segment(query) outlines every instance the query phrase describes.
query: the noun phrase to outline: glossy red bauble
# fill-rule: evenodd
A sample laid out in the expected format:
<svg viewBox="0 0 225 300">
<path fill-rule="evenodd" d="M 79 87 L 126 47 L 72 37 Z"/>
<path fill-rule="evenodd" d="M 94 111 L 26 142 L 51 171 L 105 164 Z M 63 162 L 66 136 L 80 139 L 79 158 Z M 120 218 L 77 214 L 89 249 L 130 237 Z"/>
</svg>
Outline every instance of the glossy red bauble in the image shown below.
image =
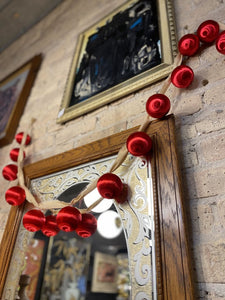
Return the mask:
<svg viewBox="0 0 225 300">
<path fill-rule="evenodd" d="M 200 45 L 199 37 L 197 35 L 191 34 L 186 34 L 179 40 L 178 45 L 179 52 L 183 55 L 190 56 L 194 55 L 198 50 Z"/>
<path fill-rule="evenodd" d="M 123 184 L 120 178 L 116 175 L 112 173 L 106 173 L 100 177 L 97 183 L 97 187 L 98 191 L 103 198 L 112 199 L 114 199 L 122 193 L 123 189 Z"/>
<path fill-rule="evenodd" d="M 43 213 L 39 210 L 33 209 L 31 210 L 30 210 L 26 213 L 25 214 L 23 218 L 23 225 L 28 231 L 35 232 L 41 229 L 45 222 L 45 217 Z"/>
<path fill-rule="evenodd" d="M 176 87 L 181 88 L 187 88 L 192 82 L 194 77 L 194 73 L 192 69 L 189 67 L 185 65 L 181 65 L 177 67 L 173 70 L 173 71 L 171 75 L 171 81 Z"/>
<path fill-rule="evenodd" d="M 152 145 L 152 141 L 150 137 L 144 132 L 133 132 L 128 138 L 126 143 L 127 147 L 127 149 L 132 155 L 137 156 L 142 156 L 148 153 L 151 149 Z"/>
<path fill-rule="evenodd" d="M 81 215 L 80 211 L 76 208 L 71 206 L 67 206 L 67 207 L 62 208 L 58 213 L 56 217 L 57 224 L 60 229 L 67 232 L 74 231 L 76 228 L 79 222 L 81 222 Z"/>
<path fill-rule="evenodd" d="M 197 34 L 201 41 L 203 42 L 210 43 L 214 41 L 218 36 L 219 32 L 219 25 L 216 21 L 210 20 L 208 20 L 202 23 L 201 23 L 197 30 Z"/>
<path fill-rule="evenodd" d="M 94 234 L 97 228 L 97 221 L 95 217 L 91 214 L 87 213 L 83 213 L 85 214 L 82 214 L 82 219 L 80 223 L 78 225 L 75 231 L 80 236 L 84 238 L 87 238 Z"/>
<path fill-rule="evenodd" d="M 222 31 L 219 36 L 217 40 L 216 41 L 216 48 L 219 53 L 220 51 L 220 53 L 225 55 L 225 31 Z"/>
<path fill-rule="evenodd" d="M 15 162 L 19 161 L 18 160 L 19 152 L 20 148 L 15 148 L 11 150 L 10 153 L 10 158 Z M 23 150 L 23 158 L 25 158 L 25 153 Z"/>
<path fill-rule="evenodd" d="M 21 144 L 23 137 L 24 133 L 22 132 L 18 133 L 15 137 L 16 141 L 20 144 Z M 25 145 L 26 145 L 30 144 L 31 140 L 31 138 L 28 134 L 26 138 Z"/>
<path fill-rule="evenodd" d="M 163 117 L 169 112 L 170 108 L 170 101 L 168 97 L 166 95 L 162 94 L 153 94 L 147 101 L 146 106 L 146 110 L 149 115 L 154 118 L 161 118 Z"/>
<path fill-rule="evenodd" d="M 45 222 L 41 229 L 41 230 L 43 233 L 45 235 L 49 237 L 51 236 L 55 236 L 60 230 L 57 224 L 56 217 L 54 215 L 50 215 L 45 217 Z"/>
<path fill-rule="evenodd" d="M 5 198 L 8 204 L 12 205 L 13 206 L 21 205 L 25 200 L 26 199 L 26 195 L 24 189 L 19 186 L 13 186 L 7 190 L 5 194 Z"/>
<path fill-rule="evenodd" d="M 18 169 L 17 165 L 13 164 L 8 164 L 10 165 L 5 166 L 2 171 L 2 174 L 5 179 L 9 181 L 13 181 L 13 180 L 17 179 L 17 175 Z"/>
</svg>

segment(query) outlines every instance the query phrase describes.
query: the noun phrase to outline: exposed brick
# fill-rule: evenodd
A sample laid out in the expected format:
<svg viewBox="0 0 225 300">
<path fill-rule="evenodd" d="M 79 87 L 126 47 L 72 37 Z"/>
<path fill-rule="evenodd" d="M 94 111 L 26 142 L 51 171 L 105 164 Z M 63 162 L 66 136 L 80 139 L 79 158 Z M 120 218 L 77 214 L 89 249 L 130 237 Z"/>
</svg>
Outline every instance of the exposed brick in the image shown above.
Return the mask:
<svg viewBox="0 0 225 300">
<path fill-rule="evenodd" d="M 199 111 L 202 107 L 202 104 L 201 95 L 197 94 L 187 95 L 184 96 L 182 93 L 175 99 L 175 103 L 172 104 L 172 112 L 177 115 L 180 116 L 190 115 L 195 113 Z"/>
<path fill-rule="evenodd" d="M 207 112 L 207 113 L 202 115 L 201 119 L 197 122 L 196 123 L 196 128 L 199 134 L 203 134 L 208 133 L 215 131 L 217 131 L 225 128 L 225 111 L 222 106 L 221 108 L 217 108 L 217 110 L 214 109 L 210 111 L 209 109 Z"/>
<path fill-rule="evenodd" d="M 225 275 L 225 255 L 224 257 L 225 246 L 224 239 L 219 240 L 215 241 L 217 242 L 200 244 L 196 246 L 196 251 L 202 255 L 197 257 L 197 264 L 201 264 L 202 268 L 202 272 L 199 275 L 199 281 L 211 282 L 216 283 L 224 283 L 223 279 Z"/>
<path fill-rule="evenodd" d="M 187 181 L 189 189 L 187 192 L 193 200 L 193 198 L 200 198 L 218 195 L 223 195 L 225 192 L 225 169 L 224 165 L 219 166 L 221 167 L 217 167 L 205 169 L 193 172 L 187 174 Z"/>
<path fill-rule="evenodd" d="M 225 103 L 225 90 L 224 77 L 223 79 L 219 81 L 215 84 L 214 85 L 210 85 L 208 91 L 207 89 L 204 95 L 204 101 L 209 105 L 217 104 L 221 103 Z"/>
<path fill-rule="evenodd" d="M 198 150 L 200 159 L 205 161 L 207 162 L 211 162 L 221 160 L 225 158 L 225 133 L 221 133 L 223 134 L 214 134 L 207 137 L 198 144 Z"/>
</svg>

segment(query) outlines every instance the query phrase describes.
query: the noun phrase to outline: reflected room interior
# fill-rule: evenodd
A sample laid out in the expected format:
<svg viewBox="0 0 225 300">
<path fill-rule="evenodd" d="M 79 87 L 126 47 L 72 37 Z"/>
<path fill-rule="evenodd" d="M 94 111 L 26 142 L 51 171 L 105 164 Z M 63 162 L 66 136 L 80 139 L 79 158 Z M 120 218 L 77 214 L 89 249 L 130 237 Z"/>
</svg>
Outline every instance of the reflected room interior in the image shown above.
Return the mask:
<svg viewBox="0 0 225 300">
<path fill-rule="evenodd" d="M 128 260 L 128 252 L 120 215 L 118 213 L 113 201 L 109 199 L 104 199 L 91 211 L 98 221 L 98 226 L 96 232 L 91 236 L 87 238 L 82 238 L 74 232 L 68 232 L 60 231 L 56 236 L 48 238 L 39 231 L 35 233 L 29 244 L 25 258 L 25 266 L 20 281 L 20 289 L 19 296 L 25 290 L 28 299 L 57 300 L 62 299 L 62 294 L 65 300 L 71 300 L 78 299 L 82 300 L 107 299 L 125 300 L 130 298 L 130 282 Z M 89 181 L 77 183 L 64 191 L 57 199 L 68 203 L 82 191 Z M 96 189 L 75 205 L 80 209 L 86 208 L 101 197 Z"/>
</svg>

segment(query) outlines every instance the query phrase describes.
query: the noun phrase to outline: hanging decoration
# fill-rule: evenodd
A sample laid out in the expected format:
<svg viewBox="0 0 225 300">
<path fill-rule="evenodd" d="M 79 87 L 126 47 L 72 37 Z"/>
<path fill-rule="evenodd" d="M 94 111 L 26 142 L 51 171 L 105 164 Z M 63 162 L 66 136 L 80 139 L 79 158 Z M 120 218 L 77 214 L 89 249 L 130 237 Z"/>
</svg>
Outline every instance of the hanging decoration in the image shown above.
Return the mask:
<svg viewBox="0 0 225 300">
<path fill-rule="evenodd" d="M 31 137 L 28 133 L 22 132 L 18 133 L 15 137 L 16 141 L 20 144 L 20 148 L 15 148 L 10 151 L 10 158 L 17 164 L 10 164 L 4 167 L 2 171 L 2 175 L 6 180 L 11 181 L 18 179 L 18 183 L 6 191 L 5 196 L 6 201 L 11 205 L 22 205 L 25 199 L 32 204 L 35 208 L 28 211 L 23 218 L 23 226 L 29 231 L 34 232 L 40 230 L 47 236 L 54 236 L 61 230 L 68 232 L 74 231 L 80 236 L 84 238 L 90 237 L 97 230 L 97 219 L 89 212 L 101 202 L 103 198 L 112 199 L 121 204 L 127 201 L 128 187 L 117 175 L 113 173 L 122 163 L 127 156 L 128 152 L 134 156 L 143 156 L 148 155 L 152 148 L 152 139 L 144 132 L 153 119 L 160 119 L 167 115 L 171 108 L 170 100 L 165 94 L 171 83 L 178 88 L 187 88 L 192 82 L 194 78 L 194 73 L 192 69 L 184 64 L 184 56 L 194 56 L 199 50 L 202 45 L 210 47 L 214 41 L 219 53 L 225 54 L 225 25 L 212 20 L 207 20 L 199 25 L 196 33 L 184 35 L 178 42 L 178 48 L 179 52 L 174 61 L 174 66 L 173 70 L 164 83 L 159 93 L 149 97 L 146 103 L 146 109 L 147 115 L 142 125 L 140 125 L 139 130 L 129 136 L 126 142 L 121 148 L 109 172 L 103 175 L 98 179 L 90 183 L 76 198 L 72 199 L 69 204 L 58 200 L 43 202 L 38 202 L 26 186 L 23 173 L 23 163 L 25 156 L 24 147 L 31 143 Z M 96 188 L 102 197 L 86 209 L 79 209 L 74 206 L 88 194 Z M 52 214 L 45 216 L 43 212 L 50 210 Z M 31 119 L 31 126 L 35 120 Z"/>
<path fill-rule="evenodd" d="M 10 153 L 10 157 L 12 161 L 17 162 L 18 160 L 19 152 L 20 148 L 15 148 L 11 150 Z M 25 158 L 26 154 L 25 156 L 25 151 L 23 151 L 23 158 Z"/>
<path fill-rule="evenodd" d="M 60 230 L 67 231 L 65 232 L 70 232 L 75 230 L 79 222 L 81 222 L 81 218 L 82 219 L 80 211 L 76 208 L 71 206 L 66 206 L 59 211 L 56 217 L 57 224 Z"/>
<path fill-rule="evenodd" d="M 5 198 L 8 203 L 9 204 L 13 206 L 17 206 L 22 204 L 25 201 L 26 197 L 24 189 L 23 189 L 19 186 L 13 186 L 7 190 L 5 194 Z"/>
<path fill-rule="evenodd" d="M 30 210 L 26 213 L 25 214 L 23 218 L 23 225 L 28 231 L 35 232 L 41 229 L 45 223 L 45 219 L 46 220 L 44 215 L 40 210 L 36 209 L 31 209 L 33 210 Z"/>
</svg>

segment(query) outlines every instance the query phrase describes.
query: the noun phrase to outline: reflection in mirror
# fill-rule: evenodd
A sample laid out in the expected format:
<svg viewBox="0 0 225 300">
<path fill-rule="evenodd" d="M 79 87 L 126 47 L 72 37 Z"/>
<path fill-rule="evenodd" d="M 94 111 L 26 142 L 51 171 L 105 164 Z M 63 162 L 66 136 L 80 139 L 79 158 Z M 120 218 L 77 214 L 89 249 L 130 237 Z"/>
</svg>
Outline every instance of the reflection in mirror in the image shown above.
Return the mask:
<svg viewBox="0 0 225 300">
<path fill-rule="evenodd" d="M 75 232 L 69 233 L 60 231 L 55 237 L 47 238 L 40 232 L 36 233 L 30 241 L 29 234 L 24 230 L 20 230 L 17 241 L 17 249 L 22 249 L 21 254 L 25 249 L 20 243 L 27 239 L 29 244 L 25 254 L 25 259 L 14 252 L 15 264 L 10 266 L 5 293 L 10 284 L 10 290 L 12 294 L 12 279 L 20 270 L 20 287 L 18 294 L 24 293 L 28 297 L 20 299 L 39 300 L 74 300 L 107 299 L 124 300 L 133 299 L 137 300 L 146 299 L 157 299 L 154 251 L 154 228 L 153 199 L 151 187 L 151 169 L 148 159 L 135 158 L 129 155 L 125 161 L 116 172 L 129 187 L 127 203 L 118 204 L 112 200 L 105 199 L 90 212 L 98 219 L 98 227 L 94 235 L 88 238 L 81 238 Z M 47 201 L 57 199 L 68 203 L 81 192 L 88 183 L 105 173 L 109 170 L 114 160 L 114 156 L 96 161 L 46 176 L 31 180 L 31 190 L 42 201 Z M 75 205 L 80 209 L 86 208 L 100 197 L 95 190 Z M 21 260 L 26 262 L 21 264 Z"/>
<path fill-rule="evenodd" d="M 54 237 L 48 238 L 40 232 L 36 233 L 30 243 L 26 255 L 26 267 L 22 274 L 29 276 L 29 283 L 26 289 L 28 299 L 58 300 L 63 299 L 67 300 L 80 299 L 92 300 L 97 299 L 129 299 L 130 285 L 127 248 L 124 234 L 122 228 L 122 223 L 119 215 L 117 212 L 112 200 L 104 199 L 92 212 L 98 221 L 98 227 L 96 233 L 88 238 L 82 238 L 74 232 L 61 232 Z M 59 195 L 58 199 L 65 202 L 69 202 L 81 192 L 89 182 L 81 182 L 72 186 Z M 95 189 L 84 201 L 80 201 L 76 206 L 81 209 L 86 208 L 94 201 L 101 197 Z M 42 265 L 37 265 L 42 261 Z"/>
</svg>

